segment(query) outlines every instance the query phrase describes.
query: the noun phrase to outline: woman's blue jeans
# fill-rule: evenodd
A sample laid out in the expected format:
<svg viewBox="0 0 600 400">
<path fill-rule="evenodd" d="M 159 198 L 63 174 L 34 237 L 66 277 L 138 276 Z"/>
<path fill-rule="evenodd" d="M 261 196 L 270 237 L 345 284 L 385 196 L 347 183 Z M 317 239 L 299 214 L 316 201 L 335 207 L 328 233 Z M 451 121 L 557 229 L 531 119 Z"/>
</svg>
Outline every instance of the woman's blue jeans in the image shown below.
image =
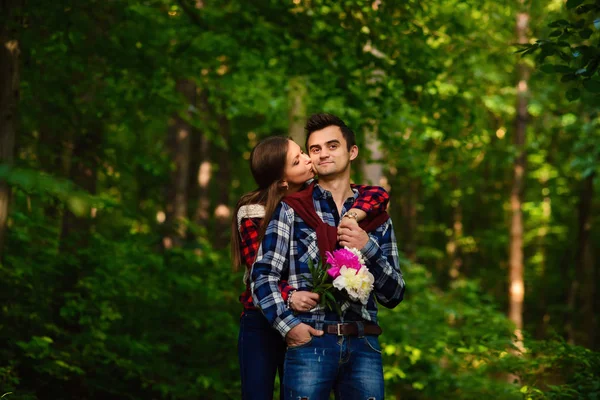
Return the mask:
<svg viewBox="0 0 600 400">
<path fill-rule="evenodd" d="M 278 370 L 280 382 L 283 382 L 283 365 L 286 347 L 283 339 L 277 331 L 272 328 L 260 311 L 256 310 L 245 310 L 240 319 L 240 328 L 238 340 L 238 352 L 240 368 L 243 400 L 273 400 L 275 375 Z M 280 385 L 280 397 L 283 398 L 283 389 Z"/>
<path fill-rule="evenodd" d="M 308 399 L 313 400 L 328 400 L 332 389 L 336 399 L 349 400 L 364 400 L 368 399 L 383 400 L 384 390 L 381 350 L 377 336 L 340 336 L 328 334 L 318 337 L 313 337 L 308 343 L 293 347 L 288 347 L 285 359 L 285 369 L 284 384 L 286 400 Z"/>
</svg>

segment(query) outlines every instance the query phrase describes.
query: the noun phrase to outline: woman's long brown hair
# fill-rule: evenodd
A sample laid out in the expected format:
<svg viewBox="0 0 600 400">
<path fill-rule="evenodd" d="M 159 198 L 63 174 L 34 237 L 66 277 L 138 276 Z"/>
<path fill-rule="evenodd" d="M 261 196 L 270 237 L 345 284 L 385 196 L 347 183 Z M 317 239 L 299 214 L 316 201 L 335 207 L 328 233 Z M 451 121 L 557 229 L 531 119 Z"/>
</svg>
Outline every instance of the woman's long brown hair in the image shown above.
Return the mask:
<svg viewBox="0 0 600 400">
<path fill-rule="evenodd" d="M 237 219 L 237 214 L 241 206 L 255 204 L 265 206 L 265 216 L 262 220 L 259 232 L 259 240 L 262 241 L 267 226 L 275 209 L 287 191 L 280 186 L 284 173 L 289 143 L 289 138 L 274 136 L 265 139 L 258 143 L 251 152 L 250 161 L 250 168 L 258 188 L 242 196 L 236 206 L 233 214 L 231 228 L 231 249 L 233 270 L 237 272 L 243 264 L 240 247 L 241 243 Z"/>
</svg>

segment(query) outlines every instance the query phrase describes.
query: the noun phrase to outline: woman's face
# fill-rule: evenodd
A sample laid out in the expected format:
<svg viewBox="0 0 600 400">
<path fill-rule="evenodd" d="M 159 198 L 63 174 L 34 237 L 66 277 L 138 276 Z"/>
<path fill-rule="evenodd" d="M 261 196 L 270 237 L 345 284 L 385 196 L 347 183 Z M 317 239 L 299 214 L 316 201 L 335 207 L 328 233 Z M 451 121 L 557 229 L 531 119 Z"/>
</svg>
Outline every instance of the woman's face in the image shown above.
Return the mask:
<svg viewBox="0 0 600 400">
<path fill-rule="evenodd" d="M 315 175 L 310 157 L 303 152 L 298 144 L 289 139 L 288 144 L 287 158 L 285 167 L 283 180 L 288 183 L 288 192 L 295 192 L 299 190 L 306 181 L 314 177 Z"/>
</svg>

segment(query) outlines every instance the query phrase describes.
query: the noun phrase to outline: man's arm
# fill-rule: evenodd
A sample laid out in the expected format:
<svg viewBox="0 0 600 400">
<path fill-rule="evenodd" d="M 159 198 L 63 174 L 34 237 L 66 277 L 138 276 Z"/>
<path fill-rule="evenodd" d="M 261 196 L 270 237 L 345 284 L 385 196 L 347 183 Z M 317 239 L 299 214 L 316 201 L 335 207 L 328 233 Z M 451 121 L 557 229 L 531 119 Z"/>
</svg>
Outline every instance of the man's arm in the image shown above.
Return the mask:
<svg viewBox="0 0 600 400">
<path fill-rule="evenodd" d="M 374 286 L 374 292 L 377 298 L 382 305 L 388 308 L 393 308 L 401 302 L 403 298 L 405 289 L 405 284 L 402 273 L 399 267 L 398 252 L 396 240 L 391 219 L 390 219 L 383 224 L 369 235 L 369 240 L 361 250 L 370 272 L 374 275 L 375 279 Z"/>
<path fill-rule="evenodd" d="M 251 288 L 255 305 L 259 307 L 271 325 L 284 337 L 291 329 L 300 324 L 300 320 L 293 315 L 292 311 L 287 308 L 278 286 L 282 276 L 287 277 L 289 266 L 289 246 L 292 226 L 294 218 L 293 211 L 285 203 L 280 203 L 274 212 L 271 220 L 268 224 L 266 232 L 253 265 L 251 275 Z"/>
</svg>

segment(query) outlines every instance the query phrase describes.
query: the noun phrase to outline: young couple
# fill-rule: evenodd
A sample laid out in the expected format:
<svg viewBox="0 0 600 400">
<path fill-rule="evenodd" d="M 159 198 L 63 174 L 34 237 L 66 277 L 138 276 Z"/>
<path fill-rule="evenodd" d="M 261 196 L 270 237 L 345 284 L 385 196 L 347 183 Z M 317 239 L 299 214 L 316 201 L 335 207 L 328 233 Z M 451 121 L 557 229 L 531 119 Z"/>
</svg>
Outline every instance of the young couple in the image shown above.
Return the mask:
<svg viewBox="0 0 600 400">
<path fill-rule="evenodd" d="M 246 290 L 240 298 L 245 308 L 241 318 L 238 348 L 242 382 L 242 399 L 272 399 L 275 374 L 279 370 L 282 399 L 328 399 L 332 389 L 337 399 L 383 399 L 383 376 L 381 354 L 378 338 L 382 331 L 378 325 L 376 300 L 385 307 L 393 308 L 402 300 L 405 286 L 399 266 L 396 241 L 391 221 L 385 212 L 388 196 L 382 188 L 350 185 L 351 162 L 358 154 L 354 133 L 338 118 L 329 114 L 312 115 L 306 124 L 308 157 L 292 140 L 279 137 L 266 138 L 253 149 L 251 156 L 251 171 L 259 188 L 242 197 L 237 206 L 232 228 L 232 246 L 234 266 L 246 265 Z M 325 251 L 345 246 L 359 249 L 369 270 L 374 275 L 374 288 L 366 304 L 360 302 L 340 301 L 343 311 L 342 316 L 318 306 L 319 296 L 310 291 L 308 262 L 318 263 Z M 319 180 L 312 181 L 315 169 Z"/>
</svg>

